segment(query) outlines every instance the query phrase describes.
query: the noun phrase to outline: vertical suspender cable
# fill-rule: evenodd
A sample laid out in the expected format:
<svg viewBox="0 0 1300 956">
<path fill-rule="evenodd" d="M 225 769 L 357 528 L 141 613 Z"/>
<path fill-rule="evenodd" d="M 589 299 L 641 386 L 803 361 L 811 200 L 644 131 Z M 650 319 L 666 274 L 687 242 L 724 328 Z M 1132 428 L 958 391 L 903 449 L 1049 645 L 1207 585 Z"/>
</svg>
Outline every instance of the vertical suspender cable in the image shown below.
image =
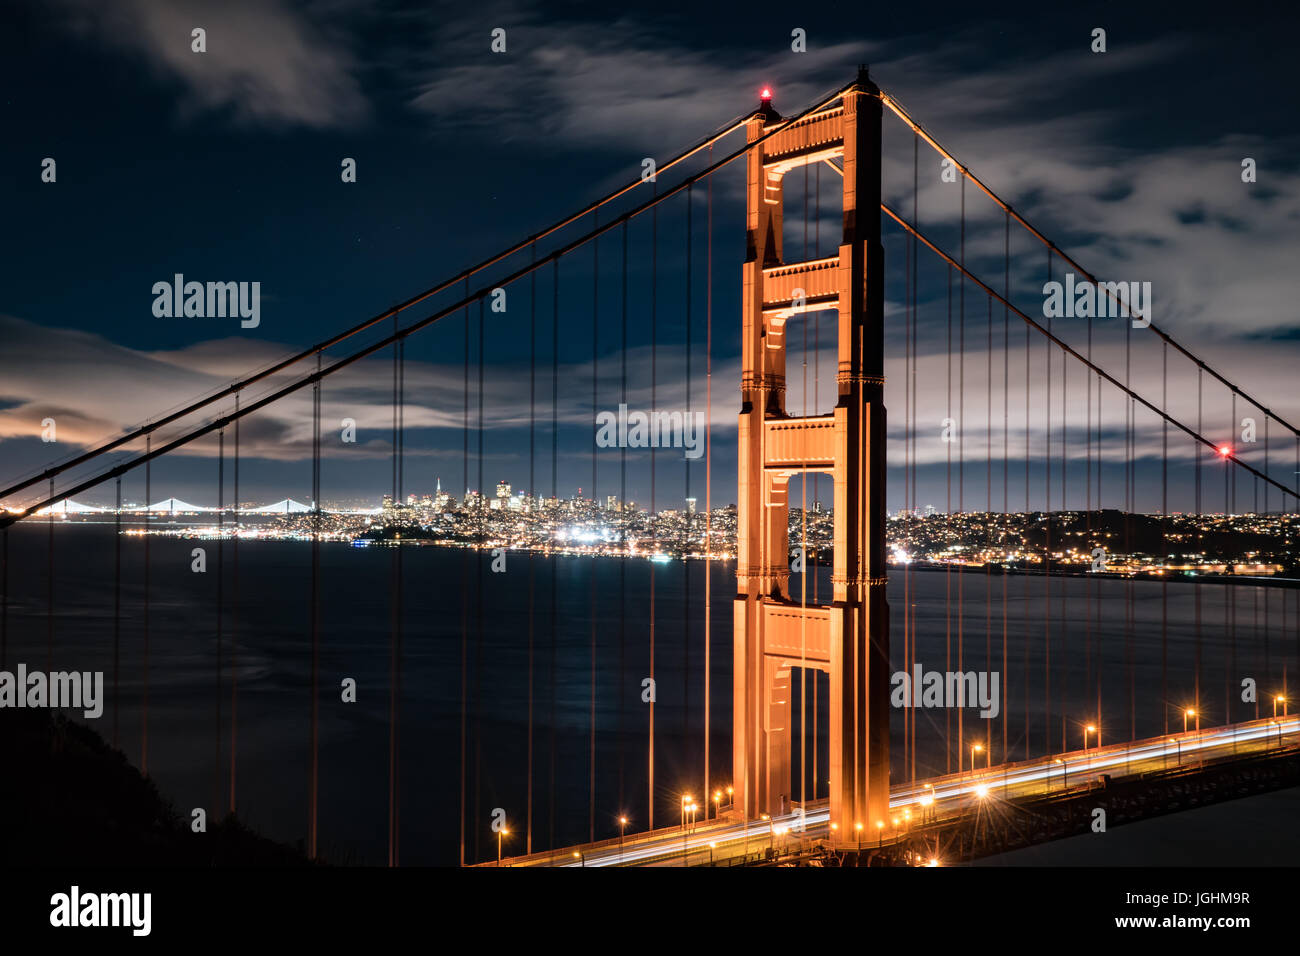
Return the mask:
<svg viewBox="0 0 1300 956">
<path fill-rule="evenodd" d="M 1024 709 L 1024 728 L 1025 760 L 1030 758 L 1030 729 L 1031 723 L 1029 705 L 1029 662 L 1031 615 L 1030 583 L 1026 578 L 1023 591 L 1024 602 L 1022 654 L 1023 675 L 1022 682 Z M 1025 442 L 1024 453 L 1025 475 L 1024 483 L 1025 493 L 1025 517 L 1027 523 L 1030 512 L 1031 500 L 1030 452 L 1031 444 L 1031 415 L 1030 411 L 1031 379 L 1031 335 L 1029 325 L 1025 323 L 1025 370 L 1024 385 L 1025 407 Z M 1023 533 L 1023 564 L 1028 572 L 1030 543 L 1027 526 Z"/>
<path fill-rule="evenodd" d="M 1086 447 L 1085 466 L 1085 540 L 1084 557 L 1086 561 L 1092 561 L 1093 541 L 1092 512 L 1093 508 L 1092 487 L 1092 396 L 1093 372 L 1086 370 L 1085 427 L 1085 443 Z M 1094 583 L 1090 573 L 1085 579 L 1085 660 L 1083 701 L 1086 705 L 1091 695 L 1093 680 L 1092 640 L 1093 624 L 1092 618 Z M 1089 314 L 1087 325 L 1087 359 L 1091 364 L 1093 353 L 1093 320 Z M 1100 646 L 1098 647 L 1097 666 L 1101 666 Z M 1100 711 L 1096 715 L 1096 725 L 1100 726 Z M 1102 384 L 1098 381 L 1099 390 Z"/>
<path fill-rule="evenodd" d="M 960 249 L 961 270 L 959 292 L 959 344 L 958 349 L 959 363 L 958 414 L 957 418 L 958 436 L 958 512 L 963 528 L 965 524 L 964 505 L 964 448 L 965 426 L 964 410 L 965 326 L 964 296 L 966 279 L 965 272 L 965 188 L 966 180 L 963 175 L 960 186 L 961 192 Z M 964 595 L 966 579 L 964 563 L 957 577 L 958 597 L 957 626 L 958 672 L 964 672 Z M 964 732 L 964 708 L 958 708 L 957 712 L 959 764 L 965 753 Z M 974 770 L 974 758 L 972 757 L 972 774 Z"/>
<path fill-rule="evenodd" d="M 1069 622 L 1066 608 L 1068 580 L 1063 578 L 1060 584 L 1060 605 L 1061 621 L 1058 662 L 1058 689 L 1061 702 L 1061 751 L 1068 750 L 1067 723 L 1069 672 L 1067 655 Z M 1068 396 L 1068 354 L 1061 351 L 1062 373 L 1061 379 L 1062 397 L 1061 453 L 1061 488 L 1060 506 L 1063 516 L 1068 508 L 1067 496 Z"/>
<path fill-rule="evenodd" d="M 468 571 L 469 549 L 462 549 L 461 574 L 461 612 L 460 675 L 460 789 L 459 793 L 460 811 L 459 856 L 461 867 L 466 864 L 467 742 L 467 673 L 468 639 Z M 462 427 L 463 447 L 462 511 L 468 512 L 470 502 L 468 494 L 469 440 L 469 365 L 470 331 L 469 308 L 466 304 L 463 313 L 463 423 Z M 465 281 L 464 297 L 468 298 L 468 277 Z"/>
<path fill-rule="evenodd" d="M 1001 544 L 1004 554 L 1009 543 L 1007 537 L 1009 530 L 1009 314 L 1009 308 L 1006 304 L 1009 300 L 1009 212 L 1004 211 L 1004 274 L 1003 367 L 1004 374 L 1003 387 L 1003 532 Z M 1007 646 L 1008 630 L 1008 569 L 1004 563 L 1002 578 L 1002 671 L 1004 683 L 1008 672 L 1008 650 Z M 1010 761 L 1008 745 L 1008 707 L 1004 706 L 1002 710 L 1002 756 L 1004 761 Z"/>
<path fill-rule="evenodd" d="M 944 603 L 944 671 L 953 672 L 953 561 L 944 561 L 944 582 L 945 586 Z M 945 424 L 952 428 L 953 414 L 953 268 L 948 266 L 948 419 Z M 953 524 L 953 436 L 949 433 L 944 435 L 944 443 L 948 457 L 945 474 L 946 486 L 946 501 L 944 507 L 944 521 Z M 953 708 L 944 708 L 944 733 L 945 773 L 953 773 Z M 962 758 L 961 741 L 958 741 L 957 757 Z M 956 769 L 961 770 L 962 762 L 958 760 Z"/>
<path fill-rule="evenodd" d="M 711 518 L 711 424 L 712 286 L 713 261 L 712 248 L 713 229 L 712 174 L 707 178 L 706 201 L 706 436 L 705 550 L 705 588 L 704 667 L 704 742 L 705 798 L 710 796 L 711 750 L 711 602 L 712 549 Z M 711 166 L 712 147 L 710 143 L 708 154 Z"/>
<path fill-rule="evenodd" d="M 1202 596 L 1201 587 L 1202 575 L 1197 573 L 1194 588 L 1195 668 L 1194 708 L 1198 722 L 1201 709 L 1200 699 L 1202 660 L 1201 627 Z M 1201 527 L 1202 501 L 1202 462 L 1201 445 L 1196 443 L 1195 492 L 1197 515 L 1197 552 L 1203 554 L 1205 549 L 1204 531 Z M 1198 394 L 1197 434 L 1202 434 L 1202 406 L 1203 376 L 1201 370 L 1198 366 L 1197 374 Z"/>
<path fill-rule="evenodd" d="M 596 588 L 597 559 L 594 552 L 589 574 L 589 626 L 590 630 L 589 679 L 590 692 L 589 713 L 589 824 L 588 841 L 594 842 L 596 735 Z M 599 237 L 592 239 L 593 257 L 592 335 L 592 414 L 594 418 L 598 410 L 597 386 L 598 372 L 598 321 Z M 593 506 L 599 508 L 597 480 L 597 454 L 596 433 L 593 428 L 592 443 L 592 470 L 591 493 Z M 593 219 L 598 226 L 599 214 L 598 208 Z"/>
<path fill-rule="evenodd" d="M 619 626 L 619 667 L 618 694 L 619 707 L 617 736 L 618 762 L 618 808 L 621 817 L 625 806 L 625 771 L 627 682 L 626 673 L 626 613 L 627 609 L 626 576 L 628 558 L 627 535 L 627 523 L 630 518 L 627 493 L 627 442 L 620 442 L 620 489 L 618 503 L 620 538 L 619 579 L 620 609 Z M 621 292 L 620 405 L 625 407 L 627 403 L 628 295 L 628 225 L 625 220 L 621 228 L 622 251 L 621 270 Z"/>
<path fill-rule="evenodd" d="M 485 299 L 480 295 L 478 299 L 478 344 L 477 417 L 477 464 L 475 509 L 476 547 L 475 563 L 476 575 L 476 639 L 474 673 L 474 738 L 475 744 L 474 767 L 474 851 L 476 860 L 480 858 L 482 759 L 482 682 L 484 651 L 484 585 L 482 551 L 486 535 L 486 503 L 483 478 L 484 438 L 484 383 Z"/>
<path fill-rule="evenodd" d="M 557 700 L 558 694 L 557 667 L 558 661 L 557 558 L 553 555 L 550 562 L 551 573 L 550 588 L 550 640 L 549 697 L 549 847 L 554 848 L 556 844 L 555 826 L 557 797 L 556 784 L 557 758 Z M 558 332 L 559 312 L 559 258 L 553 260 L 552 279 L 553 288 L 552 303 L 552 363 L 551 478 L 552 534 L 554 534 L 554 523 L 558 518 L 558 371 L 559 337 Z"/>
<path fill-rule="evenodd" d="M 225 428 L 218 431 L 219 456 L 218 461 L 217 557 L 216 606 L 216 646 L 214 752 L 214 767 L 213 790 L 211 806 L 213 814 L 217 814 L 222 791 L 221 782 L 222 759 L 221 755 L 222 718 L 221 711 L 223 650 L 224 528 L 224 442 Z"/>
<path fill-rule="evenodd" d="M 390 731 L 389 752 L 389 815 L 388 828 L 389 866 L 394 867 L 400 864 L 400 675 L 403 628 L 403 548 L 400 537 L 395 540 L 390 567 L 391 578 L 390 589 L 390 691 L 389 714 Z M 404 508 L 404 338 L 399 338 L 394 345 L 393 449 L 394 495 L 395 506 Z"/>
<path fill-rule="evenodd" d="M 691 419 L 692 329 L 692 287 L 693 271 L 692 232 L 693 192 L 691 183 L 686 189 L 686 233 L 685 316 L 686 388 L 687 420 Z M 689 699 L 691 579 L 688 551 L 684 554 L 682 567 L 684 583 L 682 640 L 683 658 L 682 714 L 683 718 L 682 740 L 689 741 L 691 736 Z M 684 461 L 684 498 L 691 498 L 690 471 L 690 458 Z M 687 548 L 691 537 L 693 517 L 690 513 L 689 504 L 684 502 L 686 508 Z M 703 798 L 707 818 L 708 793 L 706 789 Z"/>
<path fill-rule="evenodd" d="M 532 854 L 533 830 L 534 741 L 534 695 L 535 617 L 535 540 L 529 542 L 528 561 L 529 585 L 528 610 L 528 714 L 527 729 L 525 839 L 525 854 Z M 535 481 L 536 363 L 536 271 L 530 273 L 530 389 L 529 430 L 529 478 L 525 510 L 535 519 L 538 498 Z M 530 246 L 531 260 L 536 262 L 536 245 L 534 241 Z"/>
<path fill-rule="evenodd" d="M 234 423 L 232 491 L 233 515 L 235 530 L 232 539 L 232 586 L 230 624 L 230 669 L 231 677 L 229 799 L 229 813 L 234 814 L 236 810 L 237 728 L 238 676 L 238 646 L 239 582 L 239 539 L 241 530 L 239 484 L 239 450 L 240 418 L 236 417 Z M 238 417 L 240 397 L 236 392 L 235 399 L 235 411 Z"/>
<path fill-rule="evenodd" d="M 115 749 L 119 746 L 119 673 L 120 651 L 121 599 L 121 476 L 117 475 L 115 482 L 115 505 L 114 536 L 115 546 L 114 594 L 113 677 L 113 727 L 112 744 Z M 7 529 L 4 534 L 5 549 L 4 562 L 4 600 L 7 606 Z M 0 636 L 0 668 L 4 667 L 4 653 L 3 636 Z M 5 626 L 0 625 L 0 635 L 4 634 Z"/>
<path fill-rule="evenodd" d="M 651 303 L 651 409 L 652 415 L 657 409 L 657 218 L 658 204 L 652 208 Z M 648 722 L 648 800 L 647 829 L 654 830 L 655 716 L 655 702 L 656 696 L 653 692 L 649 701 Z M 655 686 L 655 563 L 652 559 L 649 563 L 649 674 L 652 690 Z M 658 518 L 656 511 L 656 449 L 652 446 L 650 450 L 650 504 L 649 519 L 651 546 L 657 552 Z M 653 188 L 657 196 L 657 184 Z"/>
<path fill-rule="evenodd" d="M 320 434 L 320 395 L 321 381 L 318 377 L 313 385 L 313 399 L 312 532 L 310 586 L 310 629 L 311 651 L 310 678 L 310 727 L 309 731 L 310 749 L 308 843 L 308 856 L 315 860 L 318 850 L 319 695 L 319 460 Z M 321 353 L 317 353 L 317 374 L 321 369 Z"/>
<path fill-rule="evenodd" d="M 1161 661 L 1161 705 L 1163 713 L 1163 733 L 1168 734 L 1169 703 L 1167 681 L 1168 593 L 1168 582 L 1169 574 L 1165 572 L 1162 576 Z M 1169 563 L 1168 531 L 1168 418 L 1163 418 L 1162 423 L 1162 500 L 1161 512 L 1162 562 L 1167 567 Z M 1162 411 L 1168 413 L 1168 344 L 1166 340 L 1162 349 Z"/>
<path fill-rule="evenodd" d="M 1125 417 L 1126 439 L 1125 501 L 1124 532 L 1126 561 L 1130 560 L 1133 550 L 1131 525 L 1133 512 L 1136 508 L 1135 493 L 1135 423 L 1136 409 L 1131 396 L 1127 391 L 1131 381 L 1131 355 L 1132 323 L 1126 320 L 1125 375 Z M 1136 739 L 1136 704 L 1134 628 L 1134 601 L 1133 576 L 1125 574 L 1126 614 L 1125 625 L 1126 665 L 1130 703 L 1130 740 Z"/>
<path fill-rule="evenodd" d="M 1044 526 L 1045 530 L 1043 619 L 1044 623 L 1044 688 L 1045 694 L 1044 737 L 1047 753 L 1052 751 L 1051 733 L 1053 726 L 1051 696 L 1051 556 L 1053 517 L 1051 506 L 1051 461 L 1052 441 L 1051 418 L 1052 344 L 1049 338 L 1045 343 L 1045 417 L 1046 429 L 1044 459 L 1045 469 L 1045 479 Z M 1047 251 L 1047 276 L 1049 283 L 1052 278 L 1053 257 L 1050 245 Z M 1052 329 L 1052 318 L 1048 316 L 1048 331 L 1050 336 Z"/>
<path fill-rule="evenodd" d="M 145 492 L 146 501 L 144 547 L 143 626 L 143 675 L 141 741 L 141 774 L 148 777 L 148 731 L 150 632 L 150 547 L 152 516 L 151 485 L 151 457 L 147 457 L 145 464 Z M 149 456 L 151 447 L 151 435 L 146 435 L 146 456 Z"/>
</svg>

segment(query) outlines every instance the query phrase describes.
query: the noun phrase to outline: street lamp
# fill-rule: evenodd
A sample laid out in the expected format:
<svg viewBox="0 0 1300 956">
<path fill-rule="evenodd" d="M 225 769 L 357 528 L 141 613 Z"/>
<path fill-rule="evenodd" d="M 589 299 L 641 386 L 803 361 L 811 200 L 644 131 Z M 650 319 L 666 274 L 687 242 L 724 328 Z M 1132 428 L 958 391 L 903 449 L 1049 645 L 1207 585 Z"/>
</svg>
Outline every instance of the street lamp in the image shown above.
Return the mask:
<svg viewBox="0 0 1300 956">
<path fill-rule="evenodd" d="M 774 843 L 773 838 L 773 824 L 770 815 L 761 813 L 760 818 L 769 823 L 769 849 L 772 849 Z"/>
<path fill-rule="evenodd" d="M 1089 724 L 1084 727 L 1083 749 L 1086 751 L 1088 747 L 1088 735 L 1096 730 L 1095 725 Z"/>
<path fill-rule="evenodd" d="M 1054 763 L 1061 764 L 1063 771 L 1063 789 L 1065 789 L 1067 785 L 1067 773 L 1066 766 L 1063 760 L 1059 758 L 1054 758 Z"/>
<path fill-rule="evenodd" d="M 983 750 L 983 746 L 980 744 L 974 744 L 971 749 L 972 756 L 971 761 L 971 770 L 973 774 L 975 771 L 975 754 Z"/>
<path fill-rule="evenodd" d="M 728 805 L 730 806 L 734 804 L 734 792 L 733 787 L 729 786 L 725 789 L 728 797 Z"/>
<path fill-rule="evenodd" d="M 628 820 L 626 816 L 619 816 L 620 832 L 620 863 L 623 863 L 624 853 L 624 842 L 625 830 Z"/>
<path fill-rule="evenodd" d="M 878 846 L 883 848 L 883 834 L 884 822 L 880 820 L 877 821 L 878 835 Z"/>
<path fill-rule="evenodd" d="M 1186 733 L 1188 729 L 1188 718 L 1195 717 L 1197 722 L 1197 730 L 1199 733 L 1199 715 L 1194 709 L 1187 709 L 1184 713 L 1184 733 Z"/>
<path fill-rule="evenodd" d="M 857 832 L 858 851 L 861 852 L 861 844 L 863 825 L 861 822 L 855 822 L 855 828 Z"/>
<path fill-rule="evenodd" d="M 1273 717 L 1277 718 L 1277 707 L 1280 702 L 1283 706 L 1283 716 L 1286 716 L 1286 709 L 1287 699 L 1281 696 L 1275 696 L 1273 703 Z"/>
<path fill-rule="evenodd" d="M 498 853 L 497 866 L 500 867 L 502 858 L 502 841 L 504 837 L 509 834 L 509 831 L 503 827 L 497 834 L 498 836 Z"/>
<path fill-rule="evenodd" d="M 582 853 L 578 851 L 573 851 L 573 857 L 580 859 L 580 865 L 585 868 L 585 857 Z"/>
<path fill-rule="evenodd" d="M 717 845 L 716 842 L 711 842 L 708 844 L 710 851 L 710 865 L 713 866 L 714 859 L 713 852 Z"/>
<path fill-rule="evenodd" d="M 713 799 L 715 804 L 714 817 L 716 819 L 718 818 L 720 810 L 720 803 L 722 796 L 721 790 L 714 792 Z"/>
</svg>

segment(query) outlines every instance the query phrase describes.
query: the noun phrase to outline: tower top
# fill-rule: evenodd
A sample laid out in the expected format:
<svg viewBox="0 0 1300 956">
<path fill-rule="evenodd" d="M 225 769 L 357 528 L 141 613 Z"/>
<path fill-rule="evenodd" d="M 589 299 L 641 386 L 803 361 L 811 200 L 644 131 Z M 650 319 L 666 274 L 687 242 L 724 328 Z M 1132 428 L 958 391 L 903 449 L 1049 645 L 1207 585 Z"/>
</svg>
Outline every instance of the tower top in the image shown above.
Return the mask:
<svg viewBox="0 0 1300 956">
<path fill-rule="evenodd" d="M 760 89 L 759 96 L 759 107 L 754 115 L 762 117 L 765 122 L 775 122 L 781 119 L 780 115 L 772 106 L 772 90 L 771 86 L 765 85 Z"/>
<path fill-rule="evenodd" d="M 878 93 L 879 89 L 871 79 L 869 73 L 869 65 L 865 64 L 859 64 L 856 85 L 865 92 Z"/>
</svg>

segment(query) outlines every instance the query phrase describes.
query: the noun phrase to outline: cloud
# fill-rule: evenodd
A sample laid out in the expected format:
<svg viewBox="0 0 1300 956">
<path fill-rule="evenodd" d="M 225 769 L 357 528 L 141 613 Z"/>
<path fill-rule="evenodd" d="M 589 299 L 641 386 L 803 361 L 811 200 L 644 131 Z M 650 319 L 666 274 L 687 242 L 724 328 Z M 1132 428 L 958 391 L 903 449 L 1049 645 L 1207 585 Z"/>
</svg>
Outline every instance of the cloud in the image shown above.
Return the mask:
<svg viewBox="0 0 1300 956">
<path fill-rule="evenodd" d="M 225 0 L 220 6 L 198 0 L 120 0 L 111 4 L 91 0 L 64 0 L 73 28 L 84 36 L 144 57 L 151 68 L 182 85 L 185 111 L 192 113 L 228 110 L 236 121 L 253 125 L 325 128 L 355 124 L 366 116 L 368 108 L 356 76 L 357 64 L 347 45 L 322 23 L 313 21 L 281 0 Z M 198 27 L 206 30 L 206 53 L 193 52 L 190 32 Z"/>
<path fill-rule="evenodd" d="M 438 53 L 421 67 L 411 105 L 443 124 L 491 132 L 498 140 L 527 140 L 571 146 L 639 150 L 642 156 L 695 142 L 729 118 L 719 114 L 719 104 L 734 104 L 740 111 L 756 107 L 759 86 L 774 85 L 786 105 L 811 101 L 853 76 L 848 64 L 860 63 L 877 47 L 857 40 L 824 46 L 798 56 L 785 52 L 723 51 L 692 46 L 631 16 L 604 22 L 567 21 L 514 9 L 493 16 L 507 32 L 507 53 L 491 54 L 488 28 L 449 22 L 437 31 L 429 49 Z"/>
</svg>

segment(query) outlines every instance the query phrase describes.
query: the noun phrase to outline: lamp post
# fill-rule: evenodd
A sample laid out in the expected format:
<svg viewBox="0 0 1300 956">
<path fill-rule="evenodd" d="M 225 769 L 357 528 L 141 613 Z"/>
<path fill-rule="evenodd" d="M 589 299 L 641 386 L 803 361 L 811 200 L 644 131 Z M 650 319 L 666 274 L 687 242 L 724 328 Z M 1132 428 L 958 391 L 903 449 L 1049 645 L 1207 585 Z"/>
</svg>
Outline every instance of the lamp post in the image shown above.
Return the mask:
<svg viewBox="0 0 1300 956">
<path fill-rule="evenodd" d="M 497 866 L 500 867 L 502 859 L 502 841 L 504 836 L 508 835 L 509 831 L 503 827 L 497 834 L 498 836 L 498 851 Z"/>
<path fill-rule="evenodd" d="M 855 827 L 857 834 L 858 852 L 861 853 L 861 844 L 863 825 L 861 822 L 856 822 Z"/>
<path fill-rule="evenodd" d="M 1054 758 L 1054 762 L 1062 765 L 1063 775 L 1063 789 L 1066 789 L 1067 785 L 1067 774 L 1066 765 L 1061 758 Z"/>
<path fill-rule="evenodd" d="M 1283 706 L 1283 716 L 1286 716 L 1286 709 L 1287 699 L 1281 696 L 1275 696 L 1273 703 L 1273 717 L 1277 718 L 1277 707 L 1280 702 Z"/>
<path fill-rule="evenodd" d="M 585 868 L 585 855 L 578 851 L 573 851 L 573 857 L 580 859 L 580 866 Z"/>
<path fill-rule="evenodd" d="M 717 843 L 712 841 L 708 844 L 710 852 L 710 866 L 712 866 L 714 862 L 714 852 L 713 852 L 716 848 Z"/>
<path fill-rule="evenodd" d="M 971 749 L 971 772 L 975 773 L 975 754 L 983 750 L 983 746 L 980 744 L 974 744 Z"/>
<path fill-rule="evenodd" d="M 760 819 L 767 821 L 769 824 L 769 849 L 773 848 L 774 843 L 773 838 L 773 827 L 770 815 L 766 814 L 762 814 Z"/>
<path fill-rule="evenodd" d="M 715 806 L 714 811 L 714 819 L 718 818 L 720 811 L 720 803 L 722 796 L 721 790 L 714 792 L 713 798 Z"/>
<path fill-rule="evenodd" d="M 880 820 L 877 821 L 878 837 L 878 847 L 883 847 L 883 834 L 884 822 Z"/>
<path fill-rule="evenodd" d="M 1184 713 L 1184 733 L 1187 733 L 1188 727 L 1188 718 L 1195 717 L 1196 719 L 1196 728 L 1199 734 L 1199 715 L 1194 709 L 1187 709 Z"/>
<path fill-rule="evenodd" d="M 624 859 L 624 843 L 625 829 L 628 821 L 626 816 L 619 816 L 620 832 L 620 863 L 622 863 Z"/>
</svg>

